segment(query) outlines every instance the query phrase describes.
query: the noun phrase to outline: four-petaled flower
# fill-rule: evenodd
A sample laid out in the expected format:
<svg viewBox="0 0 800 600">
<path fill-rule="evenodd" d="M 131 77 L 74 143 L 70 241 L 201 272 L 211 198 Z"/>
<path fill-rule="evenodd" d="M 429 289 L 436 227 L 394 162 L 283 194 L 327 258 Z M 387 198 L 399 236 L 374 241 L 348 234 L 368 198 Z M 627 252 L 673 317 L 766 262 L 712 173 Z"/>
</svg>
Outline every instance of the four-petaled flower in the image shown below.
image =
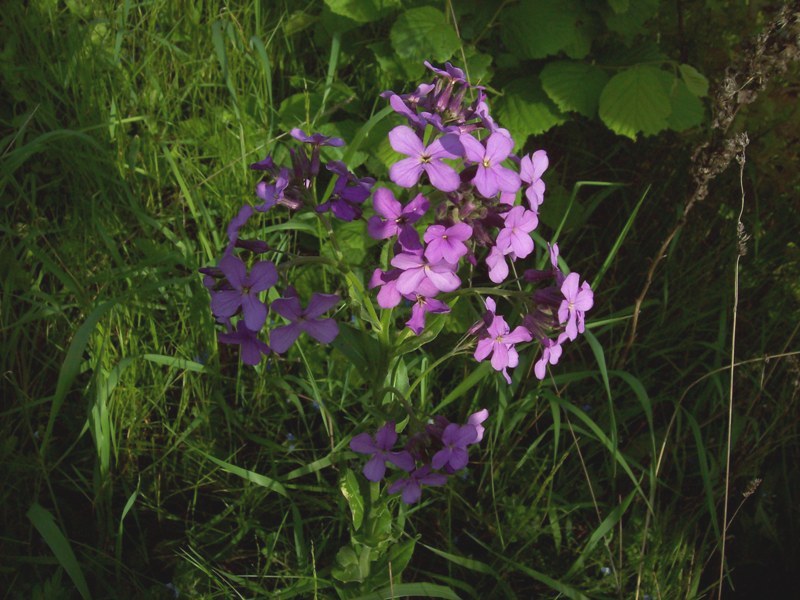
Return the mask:
<svg viewBox="0 0 800 600">
<path fill-rule="evenodd" d="M 472 227 L 465 223 L 457 223 L 449 227 L 435 224 L 428 227 L 423 237 L 427 245 L 424 256 L 432 263 L 444 260 L 452 264 L 457 264 L 461 258 L 469 252 L 465 243 L 472 235 Z"/>
<path fill-rule="evenodd" d="M 538 218 L 536 213 L 526 209 L 522 206 L 516 206 L 506 213 L 504 217 L 504 227 L 497 236 L 496 246 L 504 255 L 513 253 L 514 257 L 522 259 L 528 256 L 534 250 L 534 243 L 530 234 L 538 225 Z"/>
<path fill-rule="evenodd" d="M 363 472 L 368 481 L 379 482 L 385 475 L 387 461 L 408 472 L 413 470 L 415 466 L 414 459 L 408 451 L 393 452 L 392 448 L 397 440 L 397 434 L 394 421 L 389 421 L 380 429 L 376 433 L 374 438 L 365 432 L 355 436 L 350 440 L 350 448 L 355 452 L 365 454 L 371 454 L 372 458 L 364 465 Z"/>
<path fill-rule="evenodd" d="M 368 234 L 375 239 L 386 239 L 397 235 L 401 244 L 405 248 L 420 247 L 417 231 L 412 225 L 422 217 L 429 207 L 429 202 L 422 194 L 418 194 L 411 202 L 404 206 L 397 200 L 391 190 L 384 188 L 380 188 L 374 191 L 373 200 L 373 205 L 377 215 L 370 217 L 367 226 Z"/>
<path fill-rule="evenodd" d="M 260 261 L 253 264 L 249 274 L 244 263 L 237 256 L 228 255 L 219 261 L 219 268 L 232 289 L 222 289 L 218 291 L 212 292 L 211 305 L 213 314 L 218 317 L 229 318 L 235 314 L 241 306 L 244 317 L 244 323 L 251 331 L 257 331 L 261 329 L 265 322 L 267 314 L 267 306 L 259 300 L 258 294 L 272 287 L 277 282 L 278 278 L 275 266 L 269 261 Z"/>
<path fill-rule="evenodd" d="M 388 493 L 393 494 L 399 492 L 404 503 L 411 504 L 418 502 L 421 496 L 421 485 L 434 486 L 443 486 L 447 481 L 447 476 L 441 473 L 431 473 L 432 469 L 430 465 L 425 465 L 414 470 L 408 477 L 399 479 L 390 485 L 388 489 Z"/>
<path fill-rule="evenodd" d="M 463 153 L 463 147 L 456 134 L 447 134 L 435 140 L 425 148 L 422 141 L 412 129 L 407 126 L 400 125 L 391 130 L 388 135 L 391 146 L 394 150 L 409 157 L 394 163 L 389 170 L 389 176 L 392 181 L 401 187 L 408 188 L 415 186 L 423 172 L 427 173 L 431 185 L 444 192 L 453 192 L 460 186 L 460 179 L 456 171 L 450 166 L 442 162 L 442 158 L 453 159 L 460 157 Z"/>
<path fill-rule="evenodd" d="M 260 361 L 262 354 L 267 355 L 271 348 L 257 337 L 257 332 L 250 330 L 241 320 L 237 323 L 236 330 L 218 334 L 218 339 L 219 343 L 238 345 L 240 346 L 240 355 L 243 363 L 252 366 L 257 365 Z"/>
<path fill-rule="evenodd" d="M 478 164 L 473 183 L 481 195 L 487 198 L 494 198 L 500 191 L 512 193 L 518 190 L 521 184 L 519 175 L 512 170 L 500 165 L 509 155 L 513 148 L 513 139 L 498 131 L 491 134 L 486 141 L 486 146 L 467 133 L 460 137 L 467 160 Z"/>
<path fill-rule="evenodd" d="M 496 315 L 491 324 L 486 330 L 487 337 L 479 340 L 476 347 L 474 357 L 479 363 L 492 354 L 491 364 L 494 369 L 502 372 L 508 383 L 512 382 L 506 370 L 508 367 L 515 367 L 518 363 L 518 354 L 514 346 L 517 343 L 529 341 L 533 338 L 527 328 L 520 326 L 511 331 L 503 316 Z"/>
<path fill-rule="evenodd" d="M 274 300 L 271 305 L 272 311 L 291 321 L 289 325 L 277 327 L 270 332 L 270 346 L 275 352 L 282 354 L 293 344 L 303 331 L 324 345 L 333 341 L 339 333 L 339 329 L 335 320 L 331 318 L 319 319 L 320 316 L 335 306 L 340 300 L 339 295 L 314 293 L 311 298 L 306 309 L 302 309 L 299 299 L 294 295 Z"/>
<path fill-rule="evenodd" d="M 478 436 L 477 429 L 474 425 L 470 424 L 462 425 L 451 423 L 445 427 L 441 440 L 444 447 L 432 457 L 431 465 L 435 469 L 440 469 L 445 468 L 450 472 L 455 472 L 465 467 L 468 462 L 468 453 L 467 446 L 475 442 Z"/>
<path fill-rule="evenodd" d="M 584 313 L 593 307 L 593 293 L 589 285 L 585 280 L 579 289 L 580 276 L 574 272 L 567 275 L 561 286 L 561 292 L 564 297 L 559 307 L 558 314 L 559 324 L 566 324 L 566 335 L 571 340 L 575 340 L 578 334 L 585 330 L 585 318 Z"/>
<path fill-rule="evenodd" d="M 460 286 L 460 280 L 454 271 L 455 265 L 443 260 L 433 263 L 426 261 L 424 257 L 405 252 L 395 255 L 391 262 L 392 266 L 399 268 L 404 272 L 397 278 L 396 289 L 403 294 L 414 294 L 424 282 L 428 281 L 438 290 L 442 292 L 452 292 Z"/>
</svg>

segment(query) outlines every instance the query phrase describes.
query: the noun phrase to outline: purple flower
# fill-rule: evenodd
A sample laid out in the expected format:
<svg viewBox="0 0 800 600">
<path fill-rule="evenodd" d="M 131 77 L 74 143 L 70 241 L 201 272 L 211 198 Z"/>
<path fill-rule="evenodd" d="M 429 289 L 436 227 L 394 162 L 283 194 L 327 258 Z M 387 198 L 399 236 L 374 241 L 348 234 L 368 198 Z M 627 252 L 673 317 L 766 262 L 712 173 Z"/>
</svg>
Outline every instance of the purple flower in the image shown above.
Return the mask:
<svg viewBox="0 0 800 600">
<path fill-rule="evenodd" d="M 360 179 L 351 174 L 344 163 L 337 161 L 332 161 L 325 167 L 338 175 L 333 191 L 328 201 L 316 207 L 316 212 L 323 212 L 330 210 L 339 219 L 350 222 L 361 216 L 362 209 L 360 205 L 368 198 L 375 180 L 368 177 Z"/>
<path fill-rule="evenodd" d="M 464 148 L 466 159 L 478 165 L 473 183 L 481 195 L 487 198 L 494 198 L 499 191 L 508 192 L 516 192 L 521 185 L 519 176 L 512 170 L 504 167 L 500 164 L 509 156 L 513 148 L 513 140 L 498 130 L 488 137 L 485 146 L 473 137 L 467 134 L 461 136 L 460 140 Z"/>
<path fill-rule="evenodd" d="M 539 206 L 543 203 L 546 186 L 541 177 L 549 164 L 549 160 L 547 154 L 544 150 L 538 150 L 530 156 L 526 155 L 521 159 L 520 170 L 520 179 L 529 185 L 525 192 L 532 210 L 537 211 Z"/>
<path fill-rule="evenodd" d="M 374 209 L 379 214 L 369 218 L 367 225 L 368 234 L 375 239 L 385 239 L 398 235 L 401 244 L 406 248 L 420 246 L 418 236 L 412 225 L 422 217 L 429 207 L 429 202 L 422 194 L 418 194 L 415 198 L 404 207 L 394 196 L 388 188 L 380 188 L 374 191 L 373 202 Z"/>
<path fill-rule="evenodd" d="M 239 321 L 235 332 L 218 333 L 218 342 L 228 344 L 240 345 L 240 354 L 242 362 L 252 366 L 257 365 L 260 361 L 262 354 L 268 354 L 270 350 L 269 346 L 257 338 L 257 333 L 246 327 L 243 321 Z"/>
<path fill-rule="evenodd" d="M 401 125 L 391 130 L 388 135 L 391 146 L 396 151 L 409 157 L 392 165 L 389 172 L 390 179 L 399 186 L 409 188 L 415 186 L 423 172 L 427 173 L 431 184 L 436 188 L 445 192 L 455 191 L 460 186 L 460 178 L 452 167 L 442 162 L 444 158 L 452 159 L 459 158 L 463 153 L 463 147 L 457 136 L 451 133 L 433 141 L 427 148 L 411 128 Z"/>
<path fill-rule="evenodd" d="M 388 491 L 391 494 L 401 492 L 401 497 L 404 503 L 411 504 L 418 502 L 421 496 L 421 489 L 422 485 L 433 486 L 443 486 L 447 480 L 447 476 L 440 473 L 431 473 L 431 465 L 425 465 L 413 471 L 407 478 L 400 478 L 389 486 Z"/>
<path fill-rule="evenodd" d="M 473 444 L 478 443 L 482 441 L 485 429 L 482 424 L 489 417 L 489 412 L 486 408 L 472 414 L 468 418 L 468 424 L 473 426 L 476 430 L 477 436 Z"/>
<path fill-rule="evenodd" d="M 396 255 L 390 263 L 403 271 L 397 280 L 396 286 L 398 291 L 403 294 L 415 294 L 426 279 L 438 290 L 442 292 L 451 292 L 458 288 L 462 283 L 454 271 L 454 265 L 445 261 L 441 261 L 431 264 L 421 256 L 405 252 Z"/>
<path fill-rule="evenodd" d="M 553 365 L 557 364 L 562 354 L 562 347 L 561 345 L 568 335 L 561 333 L 557 340 L 546 338 L 540 340 L 543 346 L 543 353 L 539 360 L 535 363 L 534 370 L 535 375 L 539 380 L 543 380 L 545 376 L 547 364 Z"/>
<path fill-rule="evenodd" d="M 487 337 L 479 340 L 475 349 L 474 357 L 479 363 L 492 354 L 491 364 L 494 369 L 502 372 L 508 383 L 512 382 L 506 371 L 507 367 L 515 367 L 518 363 L 518 355 L 515 349 L 514 344 L 533 339 L 530 333 L 524 326 L 518 326 L 512 333 L 503 316 L 496 315 L 486 331 Z"/>
<path fill-rule="evenodd" d="M 505 226 L 498 234 L 496 245 L 504 255 L 512 253 L 515 258 L 525 258 L 534 250 L 534 243 L 530 234 L 538 225 L 538 218 L 535 212 L 527 210 L 521 206 L 516 206 L 504 215 Z"/>
<path fill-rule="evenodd" d="M 254 210 L 252 206 L 248 204 L 245 204 L 231 221 L 227 228 L 227 234 L 229 241 L 225 254 L 230 254 L 235 246 L 239 238 L 239 231 L 247 222 L 252 215 Z"/>
<path fill-rule="evenodd" d="M 398 305 L 402 299 L 402 295 L 396 288 L 396 280 L 403 272 L 398 269 L 394 269 L 385 273 L 379 269 L 375 269 L 368 285 L 369 289 L 380 287 L 377 297 L 379 306 L 384 309 L 389 309 Z"/>
<path fill-rule="evenodd" d="M 409 451 L 393 452 L 391 450 L 397 440 L 397 435 L 394 421 L 390 421 L 377 431 L 374 439 L 367 433 L 360 434 L 352 438 L 350 442 L 350 447 L 354 452 L 373 455 L 371 459 L 366 463 L 363 469 L 363 474 L 369 481 L 376 482 L 380 481 L 385 475 L 387 461 L 408 472 L 414 469 L 415 462 Z"/>
<path fill-rule="evenodd" d="M 303 311 L 299 300 L 295 295 L 274 300 L 271 305 L 273 311 L 292 322 L 288 325 L 277 327 L 270 332 L 270 345 L 275 352 L 282 354 L 293 344 L 303 331 L 324 345 L 333 341 L 339 333 L 338 325 L 334 319 L 330 318 L 320 319 L 321 315 L 335 306 L 340 300 L 339 295 L 314 293 L 311 298 L 306 309 Z"/>
<path fill-rule="evenodd" d="M 341 147 L 346 143 L 340 138 L 328 136 L 319 133 L 315 133 L 311 135 L 307 135 L 304 131 L 298 128 L 294 128 L 290 131 L 290 135 L 297 140 L 306 143 L 316 146 L 326 146 Z"/>
<path fill-rule="evenodd" d="M 256 187 L 256 195 L 264 202 L 260 205 L 255 207 L 259 212 L 266 212 L 284 198 L 284 192 L 288 186 L 289 182 L 290 173 L 287 168 L 282 168 L 274 183 L 268 184 L 263 181 L 258 183 Z"/>
<path fill-rule="evenodd" d="M 435 469 L 439 469 L 446 468 L 452 472 L 458 471 L 466 466 L 469 460 L 467 446 L 475 442 L 478 436 L 476 427 L 470 424 L 462 425 L 451 423 L 444 430 L 441 440 L 444 447 L 432 457 L 431 466 Z"/>
<path fill-rule="evenodd" d="M 424 241 L 428 244 L 425 250 L 425 258 L 432 263 L 444 260 L 454 265 L 458 263 L 460 258 L 468 253 L 468 249 L 464 242 L 470 239 L 472 235 L 472 227 L 465 223 L 458 223 L 446 228 L 442 225 L 437 224 L 429 226 L 423 237 Z"/>
<path fill-rule="evenodd" d="M 416 335 L 420 335 L 425 326 L 425 318 L 427 313 L 441 314 L 450 312 L 450 307 L 444 302 L 423 295 L 417 294 L 415 298 L 412 296 L 407 296 L 414 301 L 411 313 L 411 318 L 405 323 Z"/>
<path fill-rule="evenodd" d="M 584 281 L 579 289 L 580 276 L 573 272 L 566 276 L 561 288 L 564 299 L 559 307 L 558 314 L 559 324 L 566 323 L 566 334 L 570 340 L 575 340 L 578 334 L 583 332 L 585 328 L 585 320 L 584 313 L 593 307 L 593 293 L 588 283 Z"/>
<path fill-rule="evenodd" d="M 255 331 L 260 330 L 266 320 L 267 308 L 258 298 L 259 293 L 272 287 L 279 279 L 274 265 L 268 261 L 260 261 L 253 264 L 249 274 L 244 264 L 239 258 L 229 254 L 219 261 L 219 267 L 230 285 L 233 289 L 222 289 L 211 294 L 211 305 L 213 314 L 218 317 L 231 318 L 241 306 L 244 317 L 244 322 L 248 329 Z"/>
<path fill-rule="evenodd" d="M 498 284 L 503 282 L 507 278 L 509 271 L 508 266 L 503 251 L 497 246 L 493 246 L 486 258 L 486 263 L 489 268 L 489 277 L 493 282 Z"/>
</svg>

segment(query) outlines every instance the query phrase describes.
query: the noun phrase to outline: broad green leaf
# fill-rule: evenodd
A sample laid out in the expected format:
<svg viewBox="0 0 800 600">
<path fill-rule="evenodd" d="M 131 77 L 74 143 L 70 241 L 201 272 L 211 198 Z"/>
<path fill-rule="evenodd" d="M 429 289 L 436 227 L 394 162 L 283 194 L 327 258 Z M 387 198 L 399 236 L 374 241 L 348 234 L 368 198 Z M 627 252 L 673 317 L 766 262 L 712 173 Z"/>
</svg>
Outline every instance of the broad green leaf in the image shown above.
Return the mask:
<svg viewBox="0 0 800 600">
<path fill-rule="evenodd" d="M 563 123 L 565 119 L 543 91 L 538 76 L 514 80 L 505 86 L 506 93 L 497 103 L 497 114 L 500 124 L 508 129 L 515 141 L 515 147 L 519 148 L 523 146 L 529 135 L 534 135 L 542 133 L 557 125 Z"/>
<path fill-rule="evenodd" d="M 638 134 L 653 135 L 668 127 L 667 119 L 672 111 L 668 90 L 668 86 L 671 78 L 668 74 L 654 67 L 646 66 L 636 66 L 625 70 L 612 77 L 600 96 L 599 107 L 599 114 L 604 123 L 614 132 L 635 140 Z"/>
<path fill-rule="evenodd" d="M 366 255 L 365 242 L 367 239 L 365 223 L 359 220 L 348 222 L 344 222 L 337 219 L 332 221 L 335 238 L 339 248 L 344 255 L 351 266 L 360 265 L 363 261 Z M 330 244 L 325 244 L 321 252 L 322 256 L 330 258 L 335 261 L 337 257 L 334 250 Z"/>
<path fill-rule="evenodd" d="M 356 477 L 352 470 L 348 469 L 340 482 L 340 489 L 348 504 L 351 510 L 354 529 L 358 530 L 363 522 L 365 506 Z"/>
<path fill-rule="evenodd" d="M 390 34 L 391 43 L 398 56 L 407 60 L 415 60 L 421 62 L 427 59 L 439 62 L 449 59 L 460 46 L 460 41 L 455 31 L 447 21 L 443 12 L 432 7 L 422 7 L 409 10 L 400 15 L 392 27 Z"/>
<path fill-rule="evenodd" d="M 492 76 L 491 65 L 494 57 L 490 54 L 481 53 L 472 46 L 468 46 L 464 48 L 464 52 L 466 59 L 466 63 L 465 67 L 469 81 L 473 84 L 485 84 L 489 82 Z"/>
<path fill-rule="evenodd" d="M 558 107 L 562 111 L 575 111 L 589 118 L 596 116 L 599 99 L 600 95 L 608 81 L 608 77 L 602 69 L 594 65 L 576 61 L 555 61 L 546 65 L 540 74 L 542 87 L 549 97 Z"/>
<path fill-rule="evenodd" d="M 360 23 L 365 23 L 378 20 L 384 16 L 390 11 L 400 6 L 400 0 L 325 0 L 325 3 L 333 13 Z"/>
<path fill-rule="evenodd" d="M 587 55 L 590 49 L 592 37 L 591 30 L 593 24 L 592 15 L 580 4 L 573 0 L 524 0 L 518 4 L 504 11 L 501 32 L 503 42 L 518 55 L 528 59 L 538 59 L 564 51 L 570 57 L 581 58 Z"/>
<path fill-rule="evenodd" d="M 636 0 L 630 2 L 627 10 L 623 11 L 612 10 L 604 12 L 603 17 L 607 27 L 612 31 L 618 33 L 627 41 L 631 40 L 633 37 L 643 31 L 643 25 L 651 18 L 655 15 L 658 9 L 658 0 Z"/>
<path fill-rule="evenodd" d="M 615 13 L 622 13 L 626 12 L 629 8 L 630 4 L 629 0 L 608 0 L 609 5 Z"/>
<path fill-rule="evenodd" d="M 672 91 L 670 95 L 670 100 L 672 111 L 668 119 L 669 127 L 677 131 L 683 131 L 701 124 L 705 115 L 704 107 L 701 100 L 697 96 L 692 93 L 684 82 L 676 79 L 673 85 Z"/>
<path fill-rule="evenodd" d="M 706 77 L 693 67 L 687 64 L 681 64 L 679 67 L 680 74 L 689 91 L 694 95 L 700 97 L 705 97 L 708 93 L 709 83 Z"/>
<path fill-rule="evenodd" d="M 50 548 L 61 566 L 67 573 L 82 597 L 87 600 L 91 597 L 84 575 L 68 540 L 58 525 L 50 512 L 35 502 L 25 514 Z"/>
</svg>

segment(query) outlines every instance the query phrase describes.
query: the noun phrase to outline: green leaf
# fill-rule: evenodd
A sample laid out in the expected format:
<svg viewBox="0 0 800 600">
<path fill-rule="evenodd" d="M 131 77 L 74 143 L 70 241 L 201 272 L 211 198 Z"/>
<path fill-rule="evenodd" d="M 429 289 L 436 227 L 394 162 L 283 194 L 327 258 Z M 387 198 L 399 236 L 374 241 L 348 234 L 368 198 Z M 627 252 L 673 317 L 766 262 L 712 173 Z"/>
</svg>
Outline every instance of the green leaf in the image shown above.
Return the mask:
<svg viewBox="0 0 800 600">
<path fill-rule="evenodd" d="M 680 74 L 689 91 L 694 95 L 700 97 L 705 97 L 708 93 L 709 83 L 706 77 L 693 67 L 687 64 L 681 64 L 679 67 Z"/>
<path fill-rule="evenodd" d="M 493 55 L 481 53 L 472 46 L 468 46 L 464 48 L 464 52 L 466 59 L 466 63 L 465 67 L 469 81 L 473 84 L 487 84 L 491 79 L 492 74 L 491 67 L 493 60 Z"/>
<path fill-rule="evenodd" d="M 365 242 L 368 238 L 366 234 L 364 222 L 358 220 L 350 222 L 345 222 L 337 220 L 332 221 L 335 238 L 338 244 L 339 248 L 347 259 L 348 263 L 352 266 L 360 265 L 364 260 L 366 255 Z M 330 244 L 325 244 L 321 252 L 322 256 L 336 260 L 336 255 Z"/>
<path fill-rule="evenodd" d="M 657 68 L 648 66 L 636 66 L 625 70 L 612 77 L 600 96 L 599 107 L 599 114 L 604 123 L 614 132 L 635 140 L 638 133 L 653 135 L 668 127 L 667 119 L 672 110 L 668 93 L 669 75 Z"/>
<path fill-rule="evenodd" d="M 391 43 L 397 54 L 402 58 L 408 60 L 415 60 L 421 62 L 426 59 L 441 62 L 450 58 L 460 45 L 460 39 L 452 27 L 446 20 L 444 13 L 432 7 L 421 7 L 409 10 L 400 15 L 392 27 L 390 34 Z"/>
<path fill-rule="evenodd" d="M 705 111 L 702 101 L 695 95 L 690 90 L 684 81 L 675 79 L 670 99 L 672 111 L 668 119 L 668 123 L 670 128 L 677 131 L 683 131 L 699 125 L 702 123 L 705 116 Z"/>
<path fill-rule="evenodd" d="M 503 42 L 517 54 L 528 59 L 538 59 L 564 51 L 573 58 L 581 58 L 587 55 L 591 47 L 593 21 L 592 16 L 575 0 L 524 0 L 517 5 L 503 11 L 501 34 Z"/>
<path fill-rule="evenodd" d="M 623 13 L 628 10 L 630 5 L 629 0 L 608 0 L 609 5 L 615 13 Z"/>
<path fill-rule="evenodd" d="M 360 23 L 365 23 L 378 20 L 383 17 L 392 10 L 400 6 L 400 0 L 325 0 L 325 4 L 333 13 Z"/>
<path fill-rule="evenodd" d="M 84 575 L 68 540 L 56 522 L 52 514 L 35 502 L 25 514 L 50 548 L 61 566 L 66 571 L 83 599 L 88 600 L 91 596 Z"/>
<path fill-rule="evenodd" d="M 617 11 L 612 3 L 612 10 L 604 12 L 603 16 L 606 26 L 612 31 L 620 34 L 626 41 L 630 41 L 633 37 L 642 32 L 644 24 L 657 13 L 658 5 L 658 0 L 636 0 L 629 3 L 628 9 L 623 12 Z"/>
<path fill-rule="evenodd" d="M 364 500 L 360 492 L 358 481 L 352 470 L 348 469 L 340 482 L 340 489 L 348 504 L 351 510 L 354 529 L 358 530 L 363 522 L 365 505 Z"/>
<path fill-rule="evenodd" d="M 551 128 L 564 122 L 564 118 L 543 91 L 538 76 L 514 80 L 505 86 L 505 95 L 497 102 L 497 114 L 501 125 L 509 130 L 516 143 L 517 148 L 523 147 L 528 136 L 543 133 Z"/>
<path fill-rule="evenodd" d="M 608 77 L 602 69 L 590 64 L 574 61 L 555 61 L 546 65 L 540 75 L 542 87 L 549 97 L 558 107 L 562 111 L 574 111 L 590 118 L 596 116 L 600 94 L 608 82 Z"/>
</svg>

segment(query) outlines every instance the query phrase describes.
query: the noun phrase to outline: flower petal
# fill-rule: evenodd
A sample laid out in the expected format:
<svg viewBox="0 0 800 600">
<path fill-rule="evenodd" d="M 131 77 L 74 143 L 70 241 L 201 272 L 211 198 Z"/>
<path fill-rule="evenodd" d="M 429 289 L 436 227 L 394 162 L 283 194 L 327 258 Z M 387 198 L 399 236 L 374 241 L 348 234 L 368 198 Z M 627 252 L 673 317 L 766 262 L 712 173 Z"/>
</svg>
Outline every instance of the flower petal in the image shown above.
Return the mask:
<svg viewBox="0 0 800 600">
<path fill-rule="evenodd" d="M 373 441 L 371 436 L 367 433 L 361 433 L 352 438 L 349 445 L 350 449 L 357 453 L 366 454 L 374 454 L 378 449 Z"/>
<path fill-rule="evenodd" d="M 212 292 L 211 297 L 211 308 L 214 316 L 226 318 L 234 315 L 242 303 L 242 295 L 240 291 L 234 290 L 220 290 L 222 291 Z"/>
<path fill-rule="evenodd" d="M 295 342 L 301 332 L 300 327 L 295 323 L 277 327 L 271 330 L 270 335 L 270 346 L 275 353 L 282 354 L 288 350 L 291 345 Z M 274 301 L 272 305 L 274 308 Z"/>
<path fill-rule="evenodd" d="M 278 280 L 278 276 L 277 271 L 273 263 L 269 261 L 259 261 L 252 266 L 249 277 L 250 288 L 254 291 L 259 292 L 267 290 L 276 284 Z"/>
<path fill-rule="evenodd" d="M 299 322 L 299 327 L 320 343 L 327 344 L 331 343 L 338 335 L 339 329 L 337 322 L 331 318 L 317 320 L 307 320 Z"/>
<path fill-rule="evenodd" d="M 340 301 L 340 297 L 335 294 L 330 294 L 314 293 L 312 296 L 304 313 L 306 317 L 310 319 L 318 317 L 334 307 Z"/>
<path fill-rule="evenodd" d="M 390 167 L 389 174 L 390 179 L 399 186 L 406 188 L 410 188 L 417 184 L 419 178 L 423 171 L 423 166 L 419 159 L 414 157 L 403 159 L 394 164 Z"/>
<path fill-rule="evenodd" d="M 391 147 L 397 152 L 417 158 L 423 154 L 424 148 L 423 143 L 414 131 L 408 126 L 401 125 L 394 128 L 389 132 L 388 137 Z"/>
<path fill-rule="evenodd" d="M 454 192 L 460 185 L 461 181 L 456 171 L 450 166 L 438 160 L 433 160 L 422 165 L 423 170 L 427 173 L 432 186 L 441 191 L 446 192 Z"/>
</svg>

